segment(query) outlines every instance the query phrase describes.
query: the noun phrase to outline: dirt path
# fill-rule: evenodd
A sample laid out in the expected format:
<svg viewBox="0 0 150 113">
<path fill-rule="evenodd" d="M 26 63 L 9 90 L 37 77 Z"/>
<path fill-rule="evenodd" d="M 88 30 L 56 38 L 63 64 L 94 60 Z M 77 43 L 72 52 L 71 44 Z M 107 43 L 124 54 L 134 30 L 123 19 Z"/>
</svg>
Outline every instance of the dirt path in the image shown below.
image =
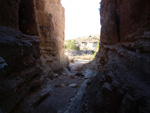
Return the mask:
<svg viewBox="0 0 150 113">
<path fill-rule="evenodd" d="M 71 77 L 70 75 L 64 76 L 62 75 L 58 77 L 53 79 L 52 81 L 51 79 L 51 83 L 53 87 L 53 91 L 51 95 L 47 98 L 39 105 L 37 107 L 33 113 L 57 113 L 59 110 L 59 113 L 63 113 L 61 112 L 68 110 L 66 109 L 70 109 L 68 108 L 69 102 L 70 104 L 73 100 L 72 99 L 76 97 L 76 95 L 80 92 L 81 94 L 80 89 L 83 84 L 87 79 L 85 79 L 85 78 L 73 75 Z M 77 65 L 80 65 L 84 64 L 83 62 L 80 64 L 78 61 L 76 66 L 76 62 L 74 65 L 71 65 L 72 72 L 74 73 L 75 69 Z"/>
</svg>

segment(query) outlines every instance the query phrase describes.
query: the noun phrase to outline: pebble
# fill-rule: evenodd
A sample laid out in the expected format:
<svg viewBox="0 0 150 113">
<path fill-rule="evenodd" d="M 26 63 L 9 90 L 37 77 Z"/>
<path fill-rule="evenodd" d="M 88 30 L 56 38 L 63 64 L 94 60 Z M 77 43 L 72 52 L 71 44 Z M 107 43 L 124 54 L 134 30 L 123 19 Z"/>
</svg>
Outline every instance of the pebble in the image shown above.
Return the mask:
<svg viewBox="0 0 150 113">
<path fill-rule="evenodd" d="M 74 83 L 72 84 L 70 84 L 69 87 L 76 88 L 78 87 L 78 85 Z"/>
</svg>

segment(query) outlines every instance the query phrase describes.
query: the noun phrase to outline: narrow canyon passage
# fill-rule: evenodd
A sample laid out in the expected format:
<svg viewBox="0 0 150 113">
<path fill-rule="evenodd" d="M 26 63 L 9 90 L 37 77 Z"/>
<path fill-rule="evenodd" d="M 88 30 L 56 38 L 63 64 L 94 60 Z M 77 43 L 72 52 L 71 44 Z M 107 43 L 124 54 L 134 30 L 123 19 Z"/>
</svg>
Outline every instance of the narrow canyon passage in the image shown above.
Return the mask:
<svg viewBox="0 0 150 113">
<path fill-rule="evenodd" d="M 50 83 L 53 87 L 53 91 L 51 95 L 45 99 L 44 100 L 42 103 L 40 103 L 34 111 L 33 113 L 43 113 L 41 112 L 48 113 L 62 113 L 66 111 L 71 109 L 68 109 L 69 103 L 74 103 L 76 105 L 75 99 L 74 99 L 75 97 L 79 99 L 78 101 L 82 101 L 80 99 L 82 96 L 82 94 L 77 96 L 78 93 L 80 92 L 84 92 L 87 80 L 90 77 L 84 77 L 78 74 L 78 76 L 76 74 L 80 72 L 74 70 L 75 68 L 75 66 L 72 66 L 73 70 L 71 70 L 68 74 L 70 75 L 63 75 L 53 74 L 55 75 L 53 79 Z"/>
<path fill-rule="evenodd" d="M 99 49 L 94 59 L 89 63 L 84 65 L 80 71 L 77 69 L 76 64 L 70 64 L 68 57 L 64 54 L 65 52 L 64 42 L 65 17 L 64 13 L 65 11 L 61 4 L 61 0 L 0 0 L 0 113 L 150 113 L 150 34 L 150 1 L 146 0 L 101 0 L 100 16 L 101 26 L 101 38 L 99 44 Z"/>
<path fill-rule="evenodd" d="M 50 96 L 46 97 L 42 102 L 38 104 L 36 108 L 33 112 L 34 113 L 43 113 L 41 112 L 50 113 L 68 113 L 72 112 L 76 113 L 77 112 L 81 112 L 82 110 L 81 105 L 82 107 L 82 99 L 89 82 L 89 79 L 95 75 L 96 75 L 95 70 L 90 69 L 88 65 L 88 61 L 81 62 L 80 60 L 80 62 L 70 63 L 69 68 L 70 66 L 70 70 L 67 74 L 63 72 L 62 74 L 54 74 L 54 76 L 50 83 L 52 85 L 53 89 L 53 90 Z M 80 65 L 82 68 L 80 71 L 77 69 Z"/>
</svg>

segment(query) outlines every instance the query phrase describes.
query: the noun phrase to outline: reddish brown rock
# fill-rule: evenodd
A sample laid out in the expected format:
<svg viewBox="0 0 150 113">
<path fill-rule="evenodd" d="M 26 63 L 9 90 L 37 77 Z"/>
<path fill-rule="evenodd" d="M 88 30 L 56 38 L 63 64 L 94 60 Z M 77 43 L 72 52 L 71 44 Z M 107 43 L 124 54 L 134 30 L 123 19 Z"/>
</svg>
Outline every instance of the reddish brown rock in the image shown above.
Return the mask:
<svg viewBox="0 0 150 113">
<path fill-rule="evenodd" d="M 130 2 L 129 2 L 125 0 L 118 0 L 118 4 L 117 2 L 118 8 L 117 6 L 119 21 L 120 19 L 120 41 L 123 42 L 129 42 L 133 41 L 132 42 L 137 40 L 137 36 L 139 36 L 143 35 L 146 31 L 150 31 L 150 20 L 149 22 L 150 16 L 150 11 L 149 13 L 150 8 L 149 5 L 150 7 L 150 2 L 146 0 L 141 1 L 139 0 L 133 0 Z"/>
<path fill-rule="evenodd" d="M 12 0 L 14 1 L 6 0 L 1 0 L 0 3 L 0 111 L 10 113 L 8 112 L 19 113 L 26 112 L 30 112 L 44 99 L 50 94 L 52 88 L 51 87 L 48 76 L 52 76 L 50 72 L 61 70 L 66 67 L 67 67 L 68 63 L 68 59 L 64 54 L 64 9 L 61 5 L 60 1 L 54 0 Z M 48 73 L 43 75 L 43 72 Z M 16 29 L 10 29 L 14 27 Z"/>
<path fill-rule="evenodd" d="M 18 10 L 19 16 L 19 30 L 25 34 L 31 35 L 35 35 L 38 36 L 38 32 L 37 27 L 36 17 L 34 7 L 35 7 L 34 4 L 34 0 L 20 0 L 19 7 L 19 12 Z"/>
<path fill-rule="evenodd" d="M 6 0 L 1 0 L 0 3 L 1 10 L 0 11 L 0 25 L 9 27 L 21 30 L 24 34 L 33 35 L 38 35 L 36 20 L 34 8 L 34 1 L 32 0 L 12 0 L 14 1 Z"/>
<path fill-rule="evenodd" d="M 14 28 L 19 30 L 23 33 L 29 35 L 35 35 L 40 37 L 40 47 L 42 63 L 44 67 L 45 72 L 47 73 L 53 71 L 62 70 L 63 68 L 68 66 L 68 58 L 65 56 L 64 51 L 64 34 L 65 24 L 64 9 L 62 6 L 60 1 L 54 0 L 38 0 L 40 1 L 32 0 L 18 0 L 12 1 L 2 0 L 0 5 L 2 10 L 0 10 L 0 25 L 9 27 Z"/>
<path fill-rule="evenodd" d="M 84 101 L 82 108 L 82 112 L 93 113 L 126 113 L 150 113 L 149 105 L 150 106 L 150 73 L 149 68 L 150 70 L 150 22 L 149 20 L 150 16 L 149 12 L 150 8 L 150 2 L 146 0 L 143 1 L 139 0 L 125 1 L 127 0 L 101 0 L 101 22 L 102 26 L 101 31 L 101 37 L 99 53 L 96 57 L 100 60 L 99 73 L 91 82 L 91 84 L 87 87 L 87 91 L 83 99 Z"/>
<path fill-rule="evenodd" d="M 19 3 L 20 0 L 12 0 L 14 1 L 6 0 L 1 0 L 0 3 L 0 10 L 1 8 L 0 13 L 0 25 L 14 28 L 18 29 L 19 28 L 18 21 L 19 23 L 18 18 Z"/>
<path fill-rule="evenodd" d="M 65 24 L 64 9 L 61 4 L 60 1 L 56 0 L 38 0 L 40 1 L 35 1 L 36 11 L 37 20 L 38 26 L 39 34 L 41 38 L 41 42 L 40 46 L 42 55 L 41 56 L 42 61 L 46 72 L 50 72 L 51 70 L 58 71 L 56 70 L 61 70 L 68 65 L 68 59 L 64 54 L 64 30 Z"/>
<path fill-rule="evenodd" d="M 119 22 L 118 18 L 117 20 L 118 16 L 116 8 L 117 10 L 116 6 L 117 8 L 116 4 L 116 0 L 107 0 L 107 2 L 103 1 L 101 1 L 101 27 L 102 25 L 101 34 L 101 43 L 108 44 L 115 44 L 119 42 L 120 35 L 119 32 Z"/>
<path fill-rule="evenodd" d="M 41 74 L 43 70 L 50 75 L 50 72 L 60 70 L 68 66 L 68 60 L 64 53 L 64 9 L 59 0 L 12 0 L 14 1 L 6 0 L 1 0 L 0 3 L 0 73 L 0 112 L 13 112 L 20 113 L 25 112 L 30 112 L 44 99 L 51 93 L 50 81 L 46 75 Z M 96 57 L 96 61 L 100 63 L 99 68 L 99 74 L 95 77 L 93 79 L 89 85 L 83 99 L 82 112 L 105 113 L 149 113 L 150 99 L 150 70 L 150 20 L 150 2 L 147 0 L 134 0 L 130 1 L 124 0 L 101 0 L 101 23 L 102 27 L 101 32 L 101 39 L 99 52 Z M 32 35 L 38 35 L 38 37 Z"/>
<path fill-rule="evenodd" d="M 1 72 L 0 79 L 0 106 L 3 110 L 7 112 L 11 112 L 15 107 L 18 103 L 20 103 L 23 98 L 27 95 L 31 94 L 33 90 L 34 89 L 40 86 L 42 89 L 42 84 L 44 80 L 45 80 L 41 74 L 42 70 L 40 57 L 40 53 L 39 44 L 40 44 L 39 37 L 33 36 L 29 36 L 25 35 L 20 32 L 10 28 L 4 27 L 0 27 L 0 54 L 1 58 L 0 67 L 0 74 Z M 34 101 L 38 101 L 42 96 L 41 97 L 34 100 Z M 48 89 L 47 93 L 51 92 Z M 39 80 L 38 81 L 38 82 L 35 81 Z"/>
</svg>

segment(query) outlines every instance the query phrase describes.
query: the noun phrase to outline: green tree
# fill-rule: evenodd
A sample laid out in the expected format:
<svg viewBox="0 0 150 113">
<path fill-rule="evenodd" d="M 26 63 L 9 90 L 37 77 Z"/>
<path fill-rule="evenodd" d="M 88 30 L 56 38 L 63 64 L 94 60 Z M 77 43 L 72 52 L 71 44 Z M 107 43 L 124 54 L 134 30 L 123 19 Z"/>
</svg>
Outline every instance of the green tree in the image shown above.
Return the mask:
<svg viewBox="0 0 150 113">
<path fill-rule="evenodd" d="M 66 45 L 66 49 L 71 50 L 71 49 L 74 50 L 80 50 L 79 46 L 76 46 L 76 40 L 68 40 Z"/>
</svg>

